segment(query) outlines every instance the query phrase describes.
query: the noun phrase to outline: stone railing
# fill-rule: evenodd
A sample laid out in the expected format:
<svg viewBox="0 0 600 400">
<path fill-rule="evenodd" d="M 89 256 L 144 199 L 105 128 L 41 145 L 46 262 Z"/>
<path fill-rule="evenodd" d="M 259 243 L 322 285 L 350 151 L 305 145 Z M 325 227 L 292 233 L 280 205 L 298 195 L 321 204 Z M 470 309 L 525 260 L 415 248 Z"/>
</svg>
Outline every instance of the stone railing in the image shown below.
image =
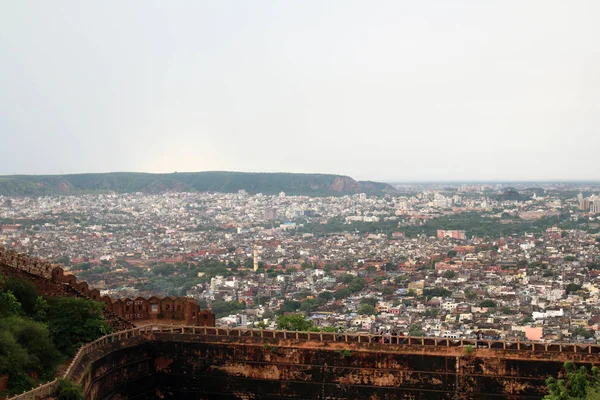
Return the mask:
<svg viewBox="0 0 600 400">
<path fill-rule="evenodd" d="M 379 343 L 393 347 L 402 346 L 461 347 L 485 348 L 513 352 L 525 351 L 543 353 L 600 354 L 600 345 L 592 344 L 552 343 L 487 340 L 488 339 L 452 339 L 431 337 L 387 336 L 359 333 L 353 334 L 343 333 L 269 330 L 191 326 L 163 325 L 156 324 L 144 326 L 117 332 L 107 335 L 81 347 L 71 362 L 62 378 L 77 382 L 81 381 L 81 376 L 76 376 L 75 371 L 82 369 L 80 365 L 86 355 L 98 350 L 97 360 L 107 354 L 102 351 L 108 344 L 118 342 L 137 337 L 144 336 L 151 338 L 156 334 L 164 333 L 203 336 L 242 338 L 281 339 L 351 343 Z M 58 378 L 25 393 L 9 398 L 9 400 L 31 400 L 42 399 L 51 395 L 56 389 L 58 385 Z"/>
</svg>

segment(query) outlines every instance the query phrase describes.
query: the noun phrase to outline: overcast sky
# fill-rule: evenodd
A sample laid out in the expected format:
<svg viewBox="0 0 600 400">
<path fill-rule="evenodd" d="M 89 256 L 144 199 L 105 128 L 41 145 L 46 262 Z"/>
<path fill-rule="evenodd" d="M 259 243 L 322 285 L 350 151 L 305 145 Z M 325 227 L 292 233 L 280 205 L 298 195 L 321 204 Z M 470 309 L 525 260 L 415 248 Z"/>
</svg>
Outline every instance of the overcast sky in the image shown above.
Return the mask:
<svg viewBox="0 0 600 400">
<path fill-rule="evenodd" d="M 5 0 L 0 2 L 0 174 L 47 174 L 122 171 L 163 172 L 217 170 L 343 173 L 358 179 L 391 180 L 483 180 L 600 179 L 600 1 L 555 0 L 519 1 L 416 1 L 286 0 L 276 1 L 151 1 L 147 0 L 47 1 Z"/>
</svg>

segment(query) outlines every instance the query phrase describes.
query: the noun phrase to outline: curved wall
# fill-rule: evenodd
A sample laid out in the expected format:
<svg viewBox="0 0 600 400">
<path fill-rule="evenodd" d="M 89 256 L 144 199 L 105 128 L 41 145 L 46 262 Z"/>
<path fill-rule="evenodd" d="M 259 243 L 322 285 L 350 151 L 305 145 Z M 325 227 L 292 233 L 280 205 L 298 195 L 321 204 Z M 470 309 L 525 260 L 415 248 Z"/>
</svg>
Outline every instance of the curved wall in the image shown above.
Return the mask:
<svg viewBox="0 0 600 400">
<path fill-rule="evenodd" d="M 240 337 L 161 332 L 149 330 L 141 338 L 124 340 L 113 344 L 111 350 L 90 363 L 82 379 L 88 400 L 145 399 L 366 399 L 372 400 L 405 398 L 418 399 L 541 399 L 545 393 L 545 378 L 560 375 L 565 360 L 569 359 L 584 364 L 598 364 L 600 360 L 597 354 L 573 354 L 485 349 L 477 349 L 471 354 L 466 354 L 464 348 L 411 345 L 392 346 L 378 343 L 352 343 L 252 337 Z"/>
</svg>

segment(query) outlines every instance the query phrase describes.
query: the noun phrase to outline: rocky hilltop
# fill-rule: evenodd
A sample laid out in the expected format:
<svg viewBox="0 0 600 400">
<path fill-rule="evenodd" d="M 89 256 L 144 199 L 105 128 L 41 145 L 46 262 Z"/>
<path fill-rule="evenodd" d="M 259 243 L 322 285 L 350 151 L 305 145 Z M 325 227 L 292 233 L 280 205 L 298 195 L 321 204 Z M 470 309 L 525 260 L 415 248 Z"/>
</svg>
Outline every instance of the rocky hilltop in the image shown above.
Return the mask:
<svg viewBox="0 0 600 400">
<path fill-rule="evenodd" d="M 367 181 L 357 181 L 348 176 L 325 174 L 265 173 L 252 173 L 211 171 L 205 172 L 158 174 L 121 172 L 117 173 L 57 175 L 24 175 L 0 176 L 0 195 L 15 196 L 66 195 L 93 193 L 129 193 L 134 192 L 153 193 L 176 192 L 211 192 L 234 193 L 240 190 L 245 190 L 249 193 L 275 194 L 283 191 L 288 194 L 305 195 L 339 195 L 357 193 L 378 193 L 393 192 L 394 188 L 390 184 Z"/>
</svg>

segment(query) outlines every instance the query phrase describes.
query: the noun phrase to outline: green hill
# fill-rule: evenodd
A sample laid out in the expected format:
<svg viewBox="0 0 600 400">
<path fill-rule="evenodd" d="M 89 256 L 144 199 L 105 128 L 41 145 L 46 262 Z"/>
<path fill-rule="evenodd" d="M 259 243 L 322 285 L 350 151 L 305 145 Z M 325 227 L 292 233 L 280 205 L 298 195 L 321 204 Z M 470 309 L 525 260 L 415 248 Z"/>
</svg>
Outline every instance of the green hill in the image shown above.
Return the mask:
<svg viewBox="0 0 600 400">
<path fill-rule="evenodd" d="M 179 192 L 214 192 L 233 193 L 244 189 L 249 193 L 275 194 L 282 191 L 288 194 L 305 195 L 339 195 L 355 193 L 374 193 L 393 192 L 394 188 L 388 184 L 368 181 L 364 182 L 356 181 L 348 176 L 323 174 L 269 173 L 252 173 L 212 171 L 204 172 L 157 174 L 120 172 L 116 173 L 57 175 L 24 175 L 0 176 L 0 195 L 15 196 L 63 195 L 108 192 L 125 193 L 137 192 L 150 193 Z"/>
</svg>

